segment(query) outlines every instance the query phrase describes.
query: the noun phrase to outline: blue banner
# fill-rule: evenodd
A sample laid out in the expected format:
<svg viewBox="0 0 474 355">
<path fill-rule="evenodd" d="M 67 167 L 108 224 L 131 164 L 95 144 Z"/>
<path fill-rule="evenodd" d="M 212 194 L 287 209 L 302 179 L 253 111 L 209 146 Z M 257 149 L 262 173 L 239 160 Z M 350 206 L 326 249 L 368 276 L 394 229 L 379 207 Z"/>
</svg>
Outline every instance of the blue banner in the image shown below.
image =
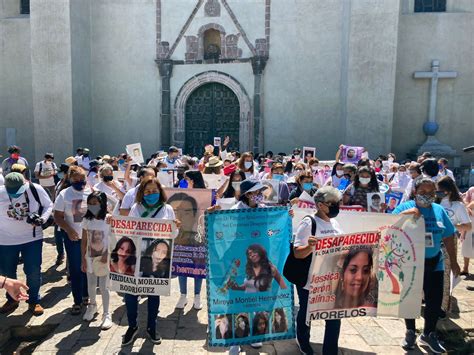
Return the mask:
<svg viewBox="0 0 474 355">
<path fill-rule="evenodd" d="M 293 310 L 293 287 L 282 275 L 284 264 L 289 253 L 289 243 L 291 239 L 291 218 L 286 207 L 265 208 L 218 211 L 213 213 L 206 213 L 206 231 L 208 247 L 207 282 L 209 325 L 209 346 L 227 346 L 291 338 L 295 338 L 295 330 Z"/>
</svg>

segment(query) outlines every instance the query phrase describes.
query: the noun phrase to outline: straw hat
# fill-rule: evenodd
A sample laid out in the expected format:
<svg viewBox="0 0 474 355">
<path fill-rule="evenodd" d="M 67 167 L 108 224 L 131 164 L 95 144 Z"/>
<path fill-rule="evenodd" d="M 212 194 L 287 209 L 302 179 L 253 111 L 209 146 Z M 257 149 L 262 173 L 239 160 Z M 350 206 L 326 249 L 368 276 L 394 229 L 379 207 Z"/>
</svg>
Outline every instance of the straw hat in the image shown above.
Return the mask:
<svg viewBox="0 0 474 355">
<path fill-rule="evenodd" d="M 205 166 L 211 168 L 215 167 L 219 167 L 223 165 L 223 163 L 218 157 L 214 156 L 212 156 L 209 160 L 209 162 L 205 164 Z"/>
</svg>

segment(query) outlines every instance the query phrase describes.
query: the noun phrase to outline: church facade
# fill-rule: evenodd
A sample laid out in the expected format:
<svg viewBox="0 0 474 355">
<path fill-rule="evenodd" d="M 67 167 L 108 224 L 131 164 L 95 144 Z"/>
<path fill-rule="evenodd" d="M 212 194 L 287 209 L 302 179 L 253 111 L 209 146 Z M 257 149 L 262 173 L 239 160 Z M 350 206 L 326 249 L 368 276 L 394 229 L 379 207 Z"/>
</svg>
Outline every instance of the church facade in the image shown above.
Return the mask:
<svg viewBox="0 0 474 355">
<path fill-rule="evenodd" d="M 364 146 L 374 155 L 392 151 L 402 158 L 418 149 L 429 136 L 458 150 L 474 143 L 474 2 L 469 0 L 108 0 L 0 0 L 0 147 L 3 152 L 9 144 L 20 144 L 29 160 L 39 159 L 47 151 L 54 151 L 60 159 L 72 154 L 76 146 L 88 146 L 94 154 L 119 154 L 127 144 L 141 142 L 146 154 L 175 144 L 187 153 L 202 154 L 203 144 L 212 143 L 214 136 L 231 136 L 231 148 L 263 152 L 267 150 L 290 152 L 295 146 L 315 146 L 319 158 L 332 159 L 340 143 Z M 414 72 L 433 72 L 433 61 L 439 61 L 438 72 L 456 72 L 438 79 L 434 90 L 432 75 L 422 80 L 415 78 Z M 436 123 L 427 126 L 428 119 Z"/>
</svg>

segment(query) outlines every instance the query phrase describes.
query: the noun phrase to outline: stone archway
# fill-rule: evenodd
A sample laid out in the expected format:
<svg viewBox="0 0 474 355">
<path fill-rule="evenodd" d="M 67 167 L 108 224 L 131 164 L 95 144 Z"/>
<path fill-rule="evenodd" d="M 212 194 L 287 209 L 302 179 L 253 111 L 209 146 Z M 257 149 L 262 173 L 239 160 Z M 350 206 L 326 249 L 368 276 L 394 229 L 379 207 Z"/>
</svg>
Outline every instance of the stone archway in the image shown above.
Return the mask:
<svg viewBox="0 0 474 355">
<path fill-rule="evenodd" d="M 247 93 L 240 83 L 231 76 L 222 72 L 214 71 L 207 71 L 193 77 L 186 82 L 180 90 L 175 100 L 173 116 L 171 128 L 172 134 L 172 144 L 181 147 L 185 147 L 185 114 L 186 102 L 193 91 L 202 85 L 213 82 L 222 84 L 226 86 L 234 92 L 238 99 L 240 107 L 239 140 L 239 148 L 241 152 L 251 150 L 253 143 L 251 139 L 253 136 L 253 111 L 251 107 L 251 103 Z"/>
</svg>

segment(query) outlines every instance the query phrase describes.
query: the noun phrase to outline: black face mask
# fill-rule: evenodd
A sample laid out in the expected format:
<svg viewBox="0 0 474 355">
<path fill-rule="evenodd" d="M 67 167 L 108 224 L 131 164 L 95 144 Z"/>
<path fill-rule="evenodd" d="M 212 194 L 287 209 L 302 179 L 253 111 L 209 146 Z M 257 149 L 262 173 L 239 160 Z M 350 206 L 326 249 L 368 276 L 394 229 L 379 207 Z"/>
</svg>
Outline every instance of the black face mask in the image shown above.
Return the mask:
<svg viewBox="0 0 474 355">
<path fill-rule="evenodd" d="M 113 176 L 104 176 L 103 179 L 104 182 L 111 182 L 113 180 Z"/>
<path fill-rule="evenodd" d="M 328 210 L 328 214 L 327 214 L 329 218 L 335 218 L 339 213 L 340 207 L 339 209 L 339 204 L 332 204 L 328 206 L 329 212 Z"/>
<path fill-rule="evenodd" d="M 343 175 L 345 179 L 346 178 L 348 180 L 352 179 L 351 178 L 351 175 L 349 174 L 345 174 Z"/>
</svg>

